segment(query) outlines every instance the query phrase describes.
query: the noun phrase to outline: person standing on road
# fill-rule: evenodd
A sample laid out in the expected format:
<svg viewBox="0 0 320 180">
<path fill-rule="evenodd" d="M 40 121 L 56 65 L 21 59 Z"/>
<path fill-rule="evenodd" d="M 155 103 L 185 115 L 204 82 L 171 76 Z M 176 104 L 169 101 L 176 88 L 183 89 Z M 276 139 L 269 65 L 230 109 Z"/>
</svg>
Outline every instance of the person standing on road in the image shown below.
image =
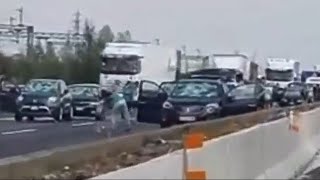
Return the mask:
<svg viewBox="0 0 320 180">
<path fill-rule="evenodd" d="M 138 99 L 138 94 L 139 82 L 137 81 L 128 81 L 126 85 L 124 87 L 122 92 L 125 99 L 129 108 L 130 116 L 132 121 L 135 122 L 137 121 L 137 115 L 138 109 L 137 111 L 136 103 Z"/>
<path fill-rule="evenodd" d="M 102 90 L 101 94 L 103 99 L 103 105 L 101 114 L 101 118 L 103 121 L 106 120 L 110 122 L 110 130 L 113 131 L 119 128 L 121 121 L 125 121 L 127 125 L 126 130 L 127 131 L 131 131 L 132 126 L 131 125 L 130 117 L 127 105 L 125 99 L 119 93 L 106 90 Z M 105 129 L 105 127 L 100 125 L 100 127 L 98 127 L 98 132 L 101 132 L 101 129 Z M 110 113 L 110 117 L 108 112 L 112 112 Z M 109 117 L 111 118 L 109 120 L 108 116 Z"/>
</svg>

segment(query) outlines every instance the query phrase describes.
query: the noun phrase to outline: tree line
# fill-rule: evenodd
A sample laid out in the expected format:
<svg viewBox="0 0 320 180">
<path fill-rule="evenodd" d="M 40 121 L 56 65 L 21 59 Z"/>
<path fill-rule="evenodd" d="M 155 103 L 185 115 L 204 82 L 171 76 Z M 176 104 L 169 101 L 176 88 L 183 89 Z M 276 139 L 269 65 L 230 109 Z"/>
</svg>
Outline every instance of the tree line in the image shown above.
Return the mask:
<svg viewBox="0 0 320 180">
<path fill-rule="evenodd" d="M 79 44 L 73 45 L 68 41 L 65 44 L 59 51 L 56 51 L 52 43 L 48 42 L 44 49 L 40 41 L 36 42 L 34 46 L 30 50 L 28 55 L 20 54 L 13 57 L 6 56 L 0 52 L 0 75 L 5 75 L 10 78 L 15 80 L 18 83 L 24 83 L 30 79 L 35 78 L 59 78 L 63 79 L 68 83 L 98 83 L 100 68 L 100 54 L 106 43 L 115 41 L 124 42 L 132 40 L 130 31 L 119 32 L 114 34 L 109 25 L 105 25 L 97 33 L 95 26 L 86 21 L 85 21 L 83 30 L 84 42 Z"/>
</svg>

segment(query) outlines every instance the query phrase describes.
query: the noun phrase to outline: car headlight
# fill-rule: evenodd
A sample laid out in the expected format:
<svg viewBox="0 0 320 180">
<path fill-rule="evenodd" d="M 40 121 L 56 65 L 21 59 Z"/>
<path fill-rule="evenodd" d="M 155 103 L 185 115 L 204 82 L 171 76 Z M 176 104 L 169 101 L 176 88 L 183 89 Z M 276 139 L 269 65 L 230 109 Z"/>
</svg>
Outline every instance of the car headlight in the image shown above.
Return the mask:
<svg viewBox="0 0 320 180">
<path fill-rule="evenodd" d="M 24 97 L 22 96 L 18 96 L 17 101 L 19 102 L 23 101 Z"/>
<path fill-rule="evenodd" d="M 166 109 L 172 109 L 173 107 L 173 105 L 169 102 L 167 101 L 163 103 L 163 108 Z"/>
<path fill-rule="evenodd" d="M 20 95 L 21 96 L 18 96 L 16 100 L 16 104 L 19 104 L 23 101 L 24 97 Z"/>
<path fill-rule="evenodd" d="M 210 104 L 206 105 L 206 112 L 208 113 L 212 113 L 216 111 L 219 107 L 219 105 L 215 103 Z"/>
<path fill-rule="evenodd" d="M 58 98 L 56 97 L 49 97 L 47 102 L 49 106 L 54 105 L 56 105 L 58 102 Z"/>
<path fill-rule="evenodd" d="M 97 102 L 92 102 L 91 101 L 90 106 L 98 106 L 99 103 Z"/>
</svg>

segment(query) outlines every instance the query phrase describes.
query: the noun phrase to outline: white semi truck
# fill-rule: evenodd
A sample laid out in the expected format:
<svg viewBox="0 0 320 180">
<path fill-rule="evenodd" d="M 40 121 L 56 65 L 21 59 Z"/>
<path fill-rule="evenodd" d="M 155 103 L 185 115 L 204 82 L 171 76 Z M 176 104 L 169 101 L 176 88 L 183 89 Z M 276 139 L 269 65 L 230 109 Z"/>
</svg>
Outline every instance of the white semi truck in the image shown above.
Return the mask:
<svg viewBox="0 0 320 180">
<path fill-rule="evenodd" d="M 233 79 L 234 82 L 237 83 L 237 81 L 255 81 L 258 75 L 258 64 L 250 60 L 249 59 L 246 55 L 240 54 L 213 54 L 210 59 L 209 62 L 209 66 L 220 69 L 227 69 L 236 70 L 232 72 L 239 72 L 239 74 L 235 75 Z"/>
<path fill-rule="evenodd" d="M 296 60 L 292 59 L 280 58 L 268 58 L 267 61 L 267 66 L 265 70 L 266 79 L 266 83 L 273 86 L 278 84 L 281 88 L 285 88 L 288 84 L 294 81 L 299 78 L 300 68 L 300 62 Z"/>
<path fill-rule="evenodd" d="M 160 83 L 166 81 L 171 81 L 175 79 L 176 74 L 177 58 L 176 49 L 153 44 L 149 43 L 114 43 L 107 43 L 106 46 L 101 55 L 101 63 L 102 61 L 100 76 L 100 85 L 103 87 L 108 87 L 116 81 L 120 82 L 123 86 L 127 81 L 137 81 L 146 80 L 155 82 Z"/>
</svg>

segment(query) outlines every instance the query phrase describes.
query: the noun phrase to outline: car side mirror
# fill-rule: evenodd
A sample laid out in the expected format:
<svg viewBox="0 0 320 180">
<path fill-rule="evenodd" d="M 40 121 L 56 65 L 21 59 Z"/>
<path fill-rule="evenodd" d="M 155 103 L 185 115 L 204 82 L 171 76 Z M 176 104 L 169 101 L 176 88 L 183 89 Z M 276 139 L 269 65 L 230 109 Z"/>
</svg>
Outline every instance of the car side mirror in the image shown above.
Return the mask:
<svg viewBox="0 0 320 180">
<path fill-rule="evenodd" d="M 64 93 L 63 94 L 65 95 L 69 93 L 69 90 L 68 89 L 64 90 Z"/>
<path fill-rule="evenodd" d="M 158 95 L 158 99 L 161 101 L 166 101 L 168 97 L 168 94 L 165 92 L 160 92 Z"/>
</svg>

